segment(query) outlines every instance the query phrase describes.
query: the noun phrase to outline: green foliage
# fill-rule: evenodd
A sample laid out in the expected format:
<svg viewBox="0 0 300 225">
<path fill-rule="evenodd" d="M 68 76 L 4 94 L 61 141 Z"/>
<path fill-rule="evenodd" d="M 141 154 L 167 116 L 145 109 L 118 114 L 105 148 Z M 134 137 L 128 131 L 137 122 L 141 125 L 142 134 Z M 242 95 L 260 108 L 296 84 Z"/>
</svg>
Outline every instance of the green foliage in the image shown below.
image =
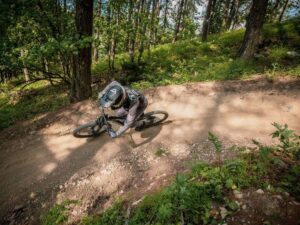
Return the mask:
<svg viewBox="0 0 300 225">
<path fill-rule="evenodd" d="M 214 34 L 209 36 L 208 42 L 203 43 L 197 38 L 193 38 L 169 44 L 158 45 L 151 49 L 150 55 L 144 54 L 142 58 L 143 64 L 137 71 L 135 75 L 132 69 L 131 73 L 136 79 L 130 79 L 131 85 L 137 88 L 145 88 L 153 86 L 176 84 L 194 81 L 227 80 L 238 79 L 242 79 L 257 73 L 266 74 L 273 77 L 279 75 L 300 76 L 299 67 L 300 60 L 299 53 L 299 35 L 299 17 L 282 23 L 268 24 L 264 27 L 263 45 L 259 52 L 254 59 L 246 61 L 235 57 L 243 39 L 244 30 L 237 30 L 221 34 Z M 116 79 L 119 79 L 118 75 L 127 71 L 127 65 L 132 65 L 125 62 L 129 60 L 125 54 L 120 54 L 116 60 L 116 70 L 121 73 L 115 73 Z M 109 74 L 106 61 L 104 60 L 95 65 L 93 71 L 93 75 Z"/>
<path fill-rule="evenodd" d="M 105 211 L 102 215 L 95 217 L 87 217 L 83 218 L 80 224 L 85 225 L 124 225 L 125 218 L 124 203 L 123 201 L 119 201 L 119 200 L 115 202 L 112 207 Z"/>
<path fill-rule="evenodd" d="M 177 175 L 175 182 L 169 187 L 153 196 L 147 197 L 133 213 L 132 217 L 130 219 L 129 224 L 144 224 L 148 221 L 150 221 L 154 224 L 179 224 L 183 219 L 188 224 L 198 224 L 209 220 L 208 212 L 211 206 L 211 199 L 209 198 L 210 190 L 206 188 L 206 185 L 189 181 L 188 177 L 181 175 Z"/>
<path fill-rule="evenodd" d="M 292 167 L 287 170 L 280 181 L 280 185 L 286 190 L 292 194 L 299 200 L 300 200 L 300 165 L 293 165 Z"/>
<path fill-rule="evenodd" d="M 68 206 L 71 204 L 78 204 L 78 201 L 72 200 L 67 200 L 62 203 L 55 206 L 48 211 L 42 218 L 42 225 L 57 225 L 61 224 L 66 221 L 67 221 L 68 217 Z"/>
<path fill-rule="evenodd" d="M 216 153 L 220 154 L 222 149 L 222 145 L 218 137 L 212 133 L 210 132 L 207 134 L 209 135 L 208 138 L 214 145 L 216 152 Z"/>
<path fill-rule="evenodd" d="M 28 119 L 32 118 L 41 113 L 45 113 L 56 110 L 61 107 L 69 103 L 69 100 L 67 95 L 66 88 L 62 86 L 50 86 L 47 81 L 40 81 L 30 85 L 28 85 L 25 89 L 21 90 L 20 87 L 13 88 L 14 85 L 9 83 L 1 84 L 0 87 L 3 91 L 0 95 L 0 130 L 5 128 L 15 123 L 16 121 Z"/>
<path fill-rule="evenodd" d="M 277 123 L 273 123 L 273 125 L 277 130 L 271 134 L 273 138 L 278 138 L 281 143 L 281 145 L 278 145 L 279 148 L 283 153 L 287 154 L 291 157 L 293 157 L 293 156 L 298 159 L 300 159 L 300 136 L 296 134 L 294 130 L 292 130 L 288 129 L 288 125 L 287 124 L 283 125 L 283 126 Z"/>
</svg>

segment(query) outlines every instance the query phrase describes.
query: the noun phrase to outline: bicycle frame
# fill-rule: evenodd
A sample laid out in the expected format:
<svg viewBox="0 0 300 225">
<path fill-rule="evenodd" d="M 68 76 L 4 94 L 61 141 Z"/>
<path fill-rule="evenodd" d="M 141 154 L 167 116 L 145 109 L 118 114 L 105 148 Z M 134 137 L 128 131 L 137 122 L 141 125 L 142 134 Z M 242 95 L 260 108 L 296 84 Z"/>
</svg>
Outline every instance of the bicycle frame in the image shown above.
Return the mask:
<svg viewBox="0 0 300 225">
<path fill-rule="evenodd" d="M 124 123 L 126 119 L 126 118 L 114 116 L 110 116 L 105 113 L 105 111 L 104 107 L 100 106 L 102 107 L 100 107 L 102 116 L 100 117 L 98 118 L 102 118 L 101 117 L 104 118 L 104 122 L 105 124 L 103 125 L 107 125 L 110 126 L 110 124 L 107 119 L 108 117 L 111 120 L 113 120 L 121 125 L 124 125 Z"/>
</svg>

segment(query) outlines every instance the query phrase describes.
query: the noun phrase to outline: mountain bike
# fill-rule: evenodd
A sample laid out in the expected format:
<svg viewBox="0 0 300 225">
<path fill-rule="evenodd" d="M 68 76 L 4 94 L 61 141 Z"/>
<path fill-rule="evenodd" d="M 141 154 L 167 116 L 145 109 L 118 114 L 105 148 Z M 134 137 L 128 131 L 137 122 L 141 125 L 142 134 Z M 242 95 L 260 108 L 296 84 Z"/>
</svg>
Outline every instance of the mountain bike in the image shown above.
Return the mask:
<svg viewBox="0 0 300 225">
<path fill-rule="evenodd" d="M 103 107 L 100 107 L 101 111 L 102 112 L 100 117 L 99 117 L 94 121 L 90 122 L 79 127 L 73 131 L 73 135 L 78 138 L 96 137 L 106 132 L 108 133 L 112 128 L 112 124 L 115 124 L 123 126 L 125 121 L 126 121 L 126 116 L 124 117 L 110 116 L 106 114 Z M 136 131 L 140 131 L 150 127 L 155 126 L 161 123 L 167 119 L 168 117 L 168 113 L 164 111 L 150 111 L 152 112 L 145 113 L 140 116 L 137 120 L 132 127 L 135 128 Z"/>
</svg>

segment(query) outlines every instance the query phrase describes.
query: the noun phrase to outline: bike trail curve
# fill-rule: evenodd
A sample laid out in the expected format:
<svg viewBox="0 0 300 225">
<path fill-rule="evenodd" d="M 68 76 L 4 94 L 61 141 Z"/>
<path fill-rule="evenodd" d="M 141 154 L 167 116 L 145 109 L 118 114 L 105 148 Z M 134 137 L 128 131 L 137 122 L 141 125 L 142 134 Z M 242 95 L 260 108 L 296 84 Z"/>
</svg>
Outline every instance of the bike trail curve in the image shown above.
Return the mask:
<svg viewBox="0 0 300 225">
<path fill-rule="evenodd" d="M 1 166 L 0 175 L 0 216 L 2 224 L 39 224 L 41 214 L 54 204 L 69 199 L 79 199 L 81 203 L 72 207 L 70 220 L 74 222 L 84 215 L 92 213 L 110 204 L 117 195 L 125 196 L 133 201 L 140 199 L 146 193 L 151 192 L 168 183 L 179 172 L 185 171 L 191 165 L 193 160 L 201 160 L 211 162 L 215 161 L 215 154 L 212 146 L 207 139 L 207 133 L 211 131 L 219 136 L 224 146 L 222 155 L 223 159 L 233 157 L 236 153 L 229 147 L 235 144 L 250 145 L 253 138 L 265 143 L 273 142 L 269 134 L 274 130 L 272 123 L 277 122 L 282 124 L 286 123 L 300 134 L 300 80 L 282 78 L 271 82 L 263 78 L 254 78 L 249 80 L 239 81 L 192 83 L 147 89 L 144 92 L 149 101 L 148 111 L 155 110 L 166 110 L 169 114 L 169 118 L 162 125 L 150 128 L 141 132 L 130 131 L 118 139 L 111 139 L 106 135 L 97 138 L 85 139 L 77 139 L 72 136 L 72 130 L 80 125 L 97 117 L 99 111 L 95 102 L 88 100 L 68 106 L 54 113 L 45 114 L 32 121 L 26 121 L 13 126 L 1 132 L 0 155 Z"/>
</svg>

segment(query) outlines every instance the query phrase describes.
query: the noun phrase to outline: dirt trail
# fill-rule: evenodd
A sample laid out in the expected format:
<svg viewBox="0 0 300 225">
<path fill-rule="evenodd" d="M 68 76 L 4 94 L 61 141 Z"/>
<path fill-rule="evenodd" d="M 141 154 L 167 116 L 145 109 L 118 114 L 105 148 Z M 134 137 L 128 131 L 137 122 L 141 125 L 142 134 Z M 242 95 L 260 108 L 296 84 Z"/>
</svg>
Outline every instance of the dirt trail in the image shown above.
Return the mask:
<svg viewBox="0 0 300 225">
<path fill-rule="evenodd" d="M 198 159 L 204 160 L 209 162 L 214 160 L 214 151 L 207 139 L 208 130 L 220 135 L 225 147 L 234 144 L 250 144 L 252 137 L 268 144 L 272 141 L 269 135 L 273 130 L 271 122 L 286 123 L 294 130 L 300 132 L 300 80 L 287 80 L 283 79 L 272 82 L 259 78 L 250 80 L 219 83 L 199 83 L 161 87 L 144 91 L 149 100 L 149 110 L 165 110 L 170 114 L 169 118 L 162 126 L 153 127 L 141 132 L 130 132 L 120 138 L 111 140 L 107 135 L 94 139 L 76 139 L 69 133 L 77 126 L 96 117 L 99 113 L 96 105 L 90 101 L 86 101 L 69 106 L 58 112 L 43 116 L 34 122 L 24 122 L 1 132 L 0 157 L 1 164 L 0 177 L 0 218 L 2 224 L 33 224 L 38 223 L 38 216 L 53 204 L 68 199 L 80 199 L 80 206 L 74 206 L 71 220 L 75 221 L 84 214 L 91 213 L 104 206 L 110 204 L 116 195 L 125 195 L 135 201 L 145 194 L 168 182 L 179 171 L 184 171 L 189 165 L 191 160 Z M 223 158 L 233 157 L 235 153 L 228 149 L 223 152 Z M 158 150 L 164 154 L 158 156 Z"/>
</svg>

